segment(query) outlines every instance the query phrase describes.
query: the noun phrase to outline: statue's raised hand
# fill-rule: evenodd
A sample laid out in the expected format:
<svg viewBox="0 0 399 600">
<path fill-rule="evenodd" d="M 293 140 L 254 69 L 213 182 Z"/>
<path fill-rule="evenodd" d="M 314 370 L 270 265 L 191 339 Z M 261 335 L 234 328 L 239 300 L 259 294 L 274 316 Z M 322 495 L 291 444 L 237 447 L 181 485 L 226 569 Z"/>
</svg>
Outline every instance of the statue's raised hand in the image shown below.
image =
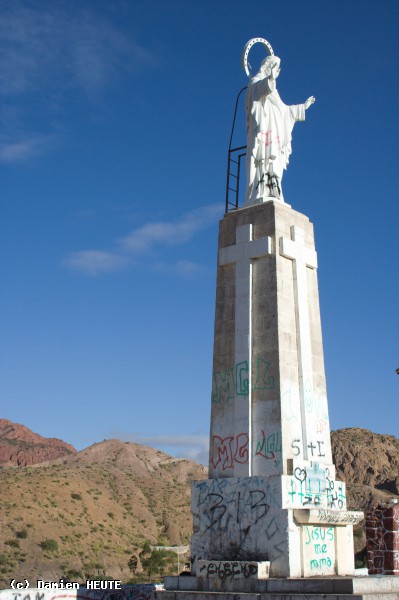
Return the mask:
<svg viewBox="0 0 399 600">
<path fill-rule="evenodd" d="M 312 96 L 308 98 L 304 104 L 305 110 L 307 110 L 311 104 L 312 105 L 315 101 L 315 97 L 313 96 Z"/>
</svg>

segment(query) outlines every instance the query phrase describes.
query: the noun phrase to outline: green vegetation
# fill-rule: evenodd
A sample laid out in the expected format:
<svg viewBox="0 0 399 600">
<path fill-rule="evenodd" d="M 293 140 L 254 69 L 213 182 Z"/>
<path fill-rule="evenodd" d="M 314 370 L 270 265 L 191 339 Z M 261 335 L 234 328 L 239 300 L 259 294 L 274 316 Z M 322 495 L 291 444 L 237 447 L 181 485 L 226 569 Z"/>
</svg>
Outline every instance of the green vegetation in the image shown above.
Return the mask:
<svg viewBox="0 0 399 600">
<path fill-rule="evenodd" d="M 20 539 L 26 539 L 28 536 L 28 530 L 25 528 L 21 530 L 16 532 L 16 537 Z"/>
<path fill-rule="evenodd" d="M 41 547 L 43 551 L 50 552 L 52 553 L 58 551 L 58 544 L 56 540 L 52 539 L 44 539 L 40 544 Z"/>
<path fill-rule="evenodd" d="M 87 574 L 96 579 L 107 578 L 111 574 L 126 583 L 134 575 L 136 583 L 159 580 L 162 574 L 177 574 L 177 555 L 152 550 L 140 559 L 144 543 L 170 546 L 169 525 L 173 525 L 173 536 L 188 537 L 191 531 L 191 515 L 180 507 L 187 497 L 187 484 L 176 485 L 174 480 L 181 474 L 169 466 L 162 473 L 162 479 L 154 472 L 137 474 L 130 464 L 115 466 L 111 459 L 109 466 L 102 458 L 100 463 L 84 465 L 84 460 L 48 467 L 44 465 L 33 468 L 0 468 L 0 483 L 9 490 L 7 496 L 0 498 L 1 514 L 4 518 L 0 540 L 0 589 L 7 588 L 12 577 L 20 578 L 35 571 L 37 560 L 42 561 L 45 574 L 54 573 L 56 578 L 65 577 L 83 582 Z M 133 555 L 137 556 L 138 566 L 126 564 Z M 150 497 L 150 508 L 143 499 L 143 495 Z"/>
<path fill-rule="evenodd" d="M 5 540 L 4 544 L 10 546 L 10 547 L 19 548 L 20 544 L 18 539 L 8 539 L 10 540 Z"/>
<path fill-rule="evenodd" d="M 358 569 L 367 567 L 366 561 L 365 557 L 364 559 L 356 559 L 355 562 L 355 568 Z"/>
<path fill-rule="evenodd" d="M 362 538 L 363 534 L 364 536 L 364 531 L 362 527 L 360 527 L 358 528 L 353 530 L 353 534 L 355 538 Z"/>
<path fill-rule="evenodd" d="M 137 583 L 141 582 L 145 579 L 142 574 L 138 573 L 139 564 L 141 564 L 144 573 L 151 583 L 154 576 L 162 576 L 175 574 L 176 570 L 176 556 L 173 552 L 162 550 L 152 549 L 149 543 L 145 542 L 141 550 L 138 555 L 132 555 L 128 562 L 128 566 L 133 575 L 132 582 Z"/>
</svg>

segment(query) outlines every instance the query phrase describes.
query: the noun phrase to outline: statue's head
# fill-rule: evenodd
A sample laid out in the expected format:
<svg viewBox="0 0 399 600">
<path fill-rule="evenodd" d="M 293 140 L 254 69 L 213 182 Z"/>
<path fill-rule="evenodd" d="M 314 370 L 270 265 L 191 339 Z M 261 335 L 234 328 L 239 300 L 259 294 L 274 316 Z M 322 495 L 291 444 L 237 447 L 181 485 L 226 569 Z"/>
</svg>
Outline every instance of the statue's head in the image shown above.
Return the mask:
<svg viewBox="0 0 399 600">
<path fill-rule="evenodd" d="M 256 77 L 270 77 L 272 69 L 275 65 L 277 68 L 274 72 L 276 78 L 278 76 L 280 69 L 280 65 L 281 61 L 279 57 L 275 55 L 269 55 L 262 61 L 260 69 Z"/>
</svg>

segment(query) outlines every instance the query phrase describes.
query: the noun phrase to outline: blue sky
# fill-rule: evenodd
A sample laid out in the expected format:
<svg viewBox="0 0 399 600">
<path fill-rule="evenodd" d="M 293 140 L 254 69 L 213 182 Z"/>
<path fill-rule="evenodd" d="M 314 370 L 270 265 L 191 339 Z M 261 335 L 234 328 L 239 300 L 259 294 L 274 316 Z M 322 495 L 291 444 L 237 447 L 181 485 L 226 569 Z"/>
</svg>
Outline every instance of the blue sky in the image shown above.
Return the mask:
<svg viewBox="0 0 399 600">
<path fill-rule="evenodd" d="M 1 216 L 1 416 L 23 424 L 45 436 L 60 437 L 80 449 L 113 436 L 153 445 L 177 455 L 203 459 L 206 453 L 209 422 L 218 219 L 223 218 L 227 150 L 236 94 L 248 81 L 240 65 L 242 49 L 250 37 L 266 37 L 282 60 L 278 89 L 286 104 L 300 103 L 313 94 L 317 100 L 294 130 L 292 159 L 284 178 L 284 196 L 293 208 L 308 215 L 314 224 L 319 263 L 319 284 L 331 428 L 358 426 L 399 437 L 397 324 L 398 288 L 398 50 L 399 2 L 384 0 L 318 1 L 97 0 L 73 2 L 54 0 L 0 0 L 0 86 L 1 108 L 0 146 Z M 245 143 L 243 108 L 241 103 L 235 141 Z M 253 64 L 262 57 L 262 49 L 257 46 L 251 55 Z"/>
</svg>

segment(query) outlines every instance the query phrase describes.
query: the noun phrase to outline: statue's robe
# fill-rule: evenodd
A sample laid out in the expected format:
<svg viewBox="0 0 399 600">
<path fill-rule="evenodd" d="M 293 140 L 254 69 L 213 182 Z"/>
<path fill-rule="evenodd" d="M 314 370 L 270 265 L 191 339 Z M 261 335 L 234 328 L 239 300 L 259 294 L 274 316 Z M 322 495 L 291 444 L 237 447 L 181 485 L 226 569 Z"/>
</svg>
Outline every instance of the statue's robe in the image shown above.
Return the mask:
<svg viewBox="0 0 399 600">
<path fill-rule="evenodd" d="M 277 175 L 280 189 L 280 193 L 270 194 L 283 200 L 281 189 L 281 180 L 283 171 L 287 166 L 292 149 L 291 144 L 291 135 L 295 122 L 305 120 L 305 104 L 287 106 L 282 101 L 277 90 L 271 91 L 268 78 L 254 77 L 251 81 L 246 96 L 247 136 L 247 159 L 246 163 L 247 181 L 246 206 L 260 202 L 260 198 L 269 195 L 269 189 L 264 187 L 268 180 L 267 173 Z"/>
</svg>

